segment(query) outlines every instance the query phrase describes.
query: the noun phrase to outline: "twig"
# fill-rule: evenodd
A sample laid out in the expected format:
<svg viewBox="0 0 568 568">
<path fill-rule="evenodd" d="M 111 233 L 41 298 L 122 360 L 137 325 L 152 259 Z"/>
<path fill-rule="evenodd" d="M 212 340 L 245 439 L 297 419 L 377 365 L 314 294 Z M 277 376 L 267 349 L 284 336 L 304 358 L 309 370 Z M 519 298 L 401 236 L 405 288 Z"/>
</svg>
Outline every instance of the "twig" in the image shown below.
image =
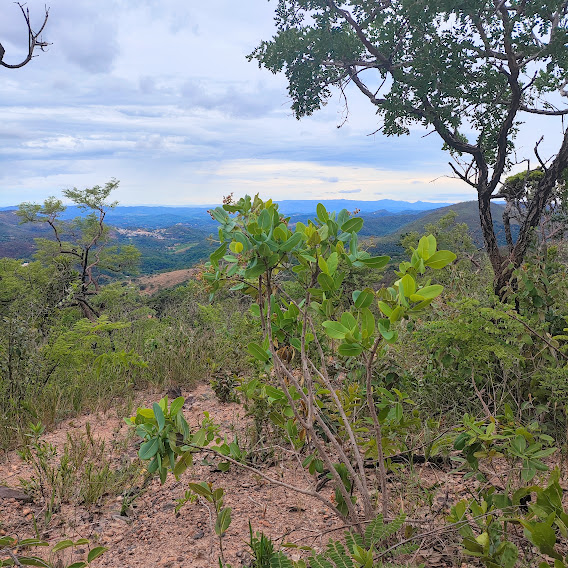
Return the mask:
<svg viewBox="0 0 568 568">
<path fill-rule="evenodd" d="M 523 326 L 533 334 L 540 339 L 556 352 L 563 358 L 568 361 L 568 356 L 555 346 L 543 336 L 531 327 L 528 324 L 509 312 L 505 312 L 508 316 L 522 324 Z"/>
<path fill-rule="evenodd" d="M 481 403 L 485 413 L 488 419 L 492 419 L 492 415 L 489 408 L 483 399 L 481 393 L 477 387 L 475 380 L 475 375 L 473 367 L 472 370 L 471 377 L 473 389 Z"/>
</svg>

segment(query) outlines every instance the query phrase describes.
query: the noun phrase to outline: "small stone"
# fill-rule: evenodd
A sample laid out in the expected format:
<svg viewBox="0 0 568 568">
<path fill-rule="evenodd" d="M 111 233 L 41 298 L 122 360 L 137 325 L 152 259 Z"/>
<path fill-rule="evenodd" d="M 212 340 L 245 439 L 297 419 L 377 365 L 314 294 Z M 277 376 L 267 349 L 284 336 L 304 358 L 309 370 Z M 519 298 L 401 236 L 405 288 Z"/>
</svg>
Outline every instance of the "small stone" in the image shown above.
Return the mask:
<svg viewBox="0 0 568 568">
<path fill-rule="evenodd" d="M 31 514 L 31 509 L 27 508 L 24 508 L 22 511 L 22 515 L 25 516 L 29 516 L 27 515 Z"/>
<path fill-rule="evenodd" d="M 193 539 L 196 540 L 203 538 L 204 534 L 204 532 L 200 530 L 201 531 L 197 531 L 193 536 Z"/>
</svg>

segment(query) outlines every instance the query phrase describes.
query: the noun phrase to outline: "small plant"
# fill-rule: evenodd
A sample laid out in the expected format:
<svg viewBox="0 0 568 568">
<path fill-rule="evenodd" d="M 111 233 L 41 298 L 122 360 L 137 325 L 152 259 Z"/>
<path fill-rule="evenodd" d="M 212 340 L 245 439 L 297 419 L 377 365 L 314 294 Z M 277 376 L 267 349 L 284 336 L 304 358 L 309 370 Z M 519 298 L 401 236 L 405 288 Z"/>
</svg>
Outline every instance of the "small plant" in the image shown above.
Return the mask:
<svg viewBox="0 0 568 568">
<path fill-rule="evenodd" d="M 223 545 L 223 538 L 227 530 L 231 523 L 231 508 L 224 506 L 224 490 L 221 488 L 214 489 L 211 483 L 200 482 L 202 483 L 190 483 L 189 487 L 192 492 L 204 498 L 213 505 L 216 518 L 214 529 L 219 539 L 220 561 L 220 567 L 226 567 L 224 556 Z"/>
<path fill-rule="evenodd" d="M 97 503 L 106 494 L 118 495 L 134 482 L 140 472 L 139 464 L 135 463 L 114 468 L 106 443 L 93 437 L 89 423 L 84 433 L 76 434 L 69 433 L 60 458 L 56 448 L 41 437 L 44 429 L 41 423 L 30 425 L 30 431 L 27 435 L 28 444 L 19 451 L 20 457 L 32 467 L 33 473 L 30 480 L 20 480 L 25 490 L 40 497 L 46 505 L 45 522 L 48 523 L 54 513 L 59 510 L 61 503 L 68 502 L 80 503 L 90 505 Z"/>
<path fill-rule="evenodd" d="M 237 402 L 239 401 L 238 395 L 236 389 L 239 383 L 237 378 L 233 373 L 217 371 L 213 376 L 210 381 L 211 386 L 215 394 L 219 400 L 224 403 Z"/>
<path fill-rule="evenodd" d="M 64 563 L 60 558 L 56 561 L 49 561 L 37 556 L 30 555 L 24 552 L 30 548 L 45 547 L 49 547 L 49 543 L 35 538 L 18 540 L 17 538 L 8 536 L 0 537 L 0 567 L 15 566 L 36 566 L 46 568 L 84 568 L 89 564 L 106 552 L 109 548 L 101 547 L 95 547 L 89 550 L 86 560 L 75 562 L 70 564 Z M 63 540 L 55 544 L 48 552 L 47 556 L 53 558 L 57 553 L 70 548 L 89 544 L 88 539 L 80 539 L 76 541 L 68 540 Z"/>
</svg>

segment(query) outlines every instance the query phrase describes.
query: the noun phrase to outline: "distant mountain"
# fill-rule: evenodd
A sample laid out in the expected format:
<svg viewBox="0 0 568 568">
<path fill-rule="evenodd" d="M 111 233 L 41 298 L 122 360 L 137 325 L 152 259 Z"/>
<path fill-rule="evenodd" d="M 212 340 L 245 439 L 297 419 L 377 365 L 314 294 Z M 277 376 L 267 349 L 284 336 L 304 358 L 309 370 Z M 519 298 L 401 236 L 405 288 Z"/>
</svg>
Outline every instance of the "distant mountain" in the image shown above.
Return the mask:
<svg viewBox="0 0 568 568">
<path fill-rule="evenodd" d="M 373 233 L 378 236 L 376 248 L 390 255 L 400 255 L 403 249 L 399 245 L 401 237 L 407 233 L 415 231 L 422 235 L 425 230 L 425 225 L 437 223 L 440 219 L 451 211 L 457 212 L 456 223 L 467 223 L 475 244 L 480 248 L 484 247 L 483 235 L 481 229 L 478 205 L 477 201 L 469 201 L 455 204 L 437 209 L 418 216 L 406 223 L 400 226 L 390 234 L 381 236 L 377 232 Z M 506 246 L 504 226 L 502 219 L 504 206 L 496 203 L 491 203 L 491 209 L 495 232 L 500 246 Z M 512 233 L 514 240 L 518 233 L 518 225 L 512 222 Z M 372 228 L 367 228 L 368 232 L 373 232 Z"/>
<path fill-rule="evenodd" d="M 208 206 L 119 206 L 107 212 L 106 221 L 109 225 L 124 228 L 143 228 L 152 229 L 165 228 L 179 223 L 199 229 L 209 231 L 215 231 L 217 224 L 207 213 Z M 413 202 L 390 200 L 364 201 L 337 199 L 333 200 L 284 200 L 278 202 L 283 213 L 301 219 L 305 219 L 309 216 L 315 216 L 316 207 L 319 202 L 324 203 L 329 211 L 338 211 L 345 208 L 350 211 L 359 210 L 360 214 L 371 214 L 382 216 L 417 213 L 434 209 L 448 205 L 447 203 Z M 77 206 L 68 206 L 61 218 L 71 219 L 84 214 Z M 0 212 L 15 209 L 14 207 L 0 209 Z"/>
<path fill-rule="evenodd" d="M 14 209 L 0 211 L 0 257 L 20 258 L 29 259 L 35 250 L 34 238 L 49 236 L 50 233 L 45 226 L 37 224 L 20 224 L 20 219 L 16 214 Z"/>
</svg>

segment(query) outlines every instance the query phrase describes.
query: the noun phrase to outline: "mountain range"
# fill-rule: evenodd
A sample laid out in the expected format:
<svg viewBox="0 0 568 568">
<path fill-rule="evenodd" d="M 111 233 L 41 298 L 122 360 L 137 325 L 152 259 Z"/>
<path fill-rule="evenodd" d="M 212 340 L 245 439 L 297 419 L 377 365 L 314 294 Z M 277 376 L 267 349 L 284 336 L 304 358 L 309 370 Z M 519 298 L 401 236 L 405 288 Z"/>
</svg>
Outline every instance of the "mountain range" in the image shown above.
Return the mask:
<svg viewBox="0 0 568 568">
<path fill-rule="evenodd" d="M 114 228 L 114 235 L 120 244 L 134 244 L 142 251 L 142 261 L 141 272 L 145 274 L 188 267 L 206 258 L 215 244 L 208 236 L 216 234 L 217 223 L 210 217 L 205 207 L 130 206 L 118 206 L 107 213 L 106 221 Z M 436 222 L 450 211 L 457 212 L 456 222 L 467 224 L 478 247 L 483 247 L 477 203 L 473 201 L 449 205 L 424 202 L 411 203 L 402 201 L 382 200 L 370 202 L 360 202 L 352 200 L 331 200 L 323 201 L 328 209 L 338 211 L 345 208 L 351 211 L 359 210 L 358 214 L 364 221 L 361 237 L 377 237 L 376 247 L 393 256 L 399 256 L 402 251 L 398 244 L 402 235 L 411 231 L 424 232 L 424 225 Z M 0 209 L 0 256 L 31 260 L 35 249 L 34 239 L 38 237 L 52 237 L 50 231 L 43 225 L 34 223 L 20 224 L 14 208 Z M 291 222 L 306 221 L 308 217 L 315 216 L 316 201 L 296 201 L 288 200 L 280 203 L 282 212 L 291 217 Z M 493 203 L 492 210 L 496 230 L 500 244 L 504 244 L 504 233 L 502 221 L 503 206 Z M 66 219 L 75 217 L 81 212 L 75 207 L 68 207 L 65 213 Z"/>
</svg>

